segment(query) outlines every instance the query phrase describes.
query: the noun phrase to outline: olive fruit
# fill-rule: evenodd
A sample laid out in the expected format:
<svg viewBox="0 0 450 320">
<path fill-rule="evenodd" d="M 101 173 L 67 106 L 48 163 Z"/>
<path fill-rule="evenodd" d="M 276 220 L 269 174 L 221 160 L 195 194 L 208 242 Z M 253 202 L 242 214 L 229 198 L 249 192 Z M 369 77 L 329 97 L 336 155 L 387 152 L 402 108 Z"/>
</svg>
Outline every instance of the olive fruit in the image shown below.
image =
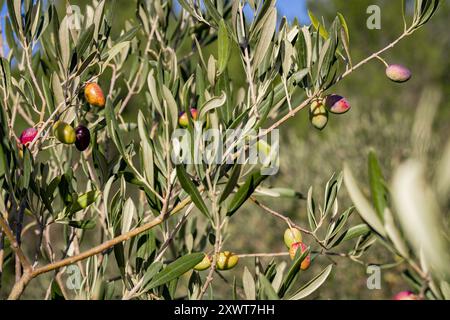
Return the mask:
<svg viewBox="0 0 450 320">
<path fill-rule="evenodd" d="M 410 291 L 401 291 L 394 296 L 394 300 L 420 300 L 420 298 L 412 292 Z"/>
<path fill-rule="evenodd" d="M 386 76 L 391 80 L 395 82 L 402 83 L 408 81 L 411 77 L 412 75 L 410 70 L 404 66 L 402 65 L 396 64 L 392 64 L 394 65 L 389 65 L 386 69 Z"/>
<path fill-rule="evenodd" d="M 96 83 L 87 83 L 85 87 L 84 92 L 86 100 L 90 105 L 98 107 L 104 107 L 105 105 L 105 97 L 103 92 L 100 86 Z"/>
<path fill-rule="evenodd" d="M 289 254 L 292 260 L 294 260 L 296 253 L 299 247 L 301 250 L 302 255 L 308 248 L 303 242 L 297 242 L 292 244 L 289 250 Z M 305 270 L 309 268 L 311 259 L 309 252 L 308 254 L 305 258 L 301 263 L 300 268 L 301 270 Z"/>
<path fill-rule="evenodd" d="M 84 126 L 80 125 L 75 129 L 76 137 L 75 146 L 79 151 L 83 151 L 87 149 L 89 146 L 90 142 L 90 138 L 91 138 L 89 129 Z"/>
<path fill-rule="evenodd" d="M 207 254 L 205 254 L 203 260 L 194 267 L 194 270 L 199 271 L 203 271 L 207 269 L 211 266 L 211 262 L 210 259 Z"/>
<path fill-rule="evenodd" d="M 332 94 L 325 97 L 325 106 L 327 109 L 329 111 L 336 114 L 342 114 L 346 112 L 350 109 L 350 105 L 348 101 L 343 97 L 335 94 Z"/>
<path fill-rule="evenodd" d="M 65 144 L 71 144 L 75 143 L 76 139 L 76 134 L 74 128 L 68 124 L 62 121 L 58 120 L 53 126 L 53 133 L 56 138 L 61 142 Z"/>
<path fill-rule="evenodd" d="M 187 112 L 181 112 L 179 116 L 179 124 L 180 126 L 185 128 L 188 127 L 189 122 L 188 117 L 189 116 L 185 113 Z M 197 109 L 193 108 L 190 108 L 191 117 L 193 121 L 197 120 L 198 117 L 198 113 Z"/>
<path fill-rule="evenodd" d="M 32 142 L 35 138 L 38 132 L 38 130 L 34 128 L 26 128 L 21 134 L 19 139 L 21 144 L 24 145 L 26 145 Z"/>
<path fill-rule="evenodd" d="M 311 103 L 310 108 L 309 117 L 310 115 L 310 120 L 313 126 L 318 129 L 321 130 L 327 125 L 328 119 L 328 112 L 327 110 L 321 101 L 315 101 Z"/>
<path fill-rule="evenodd" d="M 293 243 L 302 242 L 302 235 L 300 230 L 296 228 L 287 228 L 284 233 L 284 242 L 287 247 L 287 248 L 291 248 L 291 247 Z"/>
<path fill-rule="evenodd" d="M 217 259 L 216 264 L 217 269 L 220 270 L 227 270 L 231 269 L 236 266 L 237 262 L 238 264 L 239 257 L 229 251 L 225 251 L 219 253 L 216 258 Z"/>
</svg>

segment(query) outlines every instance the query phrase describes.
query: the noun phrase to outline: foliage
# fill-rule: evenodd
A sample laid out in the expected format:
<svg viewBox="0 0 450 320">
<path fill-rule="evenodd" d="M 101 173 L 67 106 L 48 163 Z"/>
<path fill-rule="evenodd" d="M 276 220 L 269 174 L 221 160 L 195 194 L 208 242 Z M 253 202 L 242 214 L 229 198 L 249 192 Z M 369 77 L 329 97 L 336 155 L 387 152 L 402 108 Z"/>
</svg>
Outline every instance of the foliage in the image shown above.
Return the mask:
<svg viewBox="0 0 450 320">
<path fill-rule="evenodd" d="M 306 256 L 334 255 L 358 259 L 373 242 L 375 236 L 365 224 L 349 227 L 346 223 L 354 209 L 338 210 L 337 197 L 342 181 L 342 175 L 334 176 L 326 184 L 323 206 L 316 205 L 311 188 L 307 197 L 309 229 L 302 227 L 260 202 L 259 197 L 299 196 L 293 189 L 264 187 L 266 177 L 261 173 L 267 164 L 227 163 L 229 158 L 236 159 L 240 156 L 229 151 L 220 163 L 191 161 L 198 155 L 216 156 L 206 144 L 193 138 L 201 127 L 216 129 L 225 144 L 230 138 L 225 134 L 228 129 L 240 129 L 240 135 L 231 138 L 233 145 L 249 146 L 260 135 L 268 135 L 298 112 L 322 98 L 325 92 L 360 67 L 383 53 L 427 22 L 438 8 L 438 0 L 417 0 L 413 19 L 396 41 L 355 65 L 350 56 L 349 31 L 344 17 L 339 13 L 328 28 L 311 13 L 312 24 L 306 27 L 282 18 L 279 24 L 275 1 L 204 1 L 204 9 L 195 1 L 181 0 L 182 11 L 175 11 L 173 1 L 136 1 L 136 16 L 127 21 L 118 37 L 112 37 L 114 3 L 93 1 L 80 16 L 68 6 L 64 15 L 52 4 L 45 6 L 43 1 L 7 0 L 8 14 L 5 31 L 11 53 L 1 59 L 2 111 L 0 115 L 0 177 L 1 241 L 12 245 L 5 261 L 15 263 L 13 287 L 8 289 L 10 298 L 19 298 L 32 279 L 55 270 L 50 286 L 51 297 L 99 299 L 122 298 L 173 299 L 181 296 L 199 300 L 207 293 L 214 298 L 211 284 L 216 276 L 216 256 L 226 248 L 228 227 L 245 203 L 251 201 L 267 212 L 304 232 L 318 249 L 297 254 L 290 266 L 273 261 L 264 267 L 258 258 L 264 253 L 237 254 L 239 258 L 256 257 L 254 272 L 244 269 L 242 281 L 245 298 L 251 299 L 301 299 L 318 289 L 330 274 L 332 266 L 327 266 L 311 280 L 298 283 L 303 272 L 299 267 Z M 56 121 L 87 126 L 91 133 L 91 147 L 82 153 L 56 139 L 50 129 Z M 189 147 L 193 151 L 187 161 L 175 163 L 172 153 L 175 148 L 172 137 L 177 128 L 180 111 L 188 114 Z M 69 265 L 80 265 L 81 285 L 75 293 L 66 291 L 62 276 Z M 88 103 L 82 93 L 87 83 L 98 82 L 104 91 L 107 105 Z M 20 145 L 16 132 L 20 119 L 38 130 L 37 136 L 29 145 Z M 239 56 L 246 81 L 242 83 L 231 81 L 229 62 L 233 55 Z M 364 219 L 379 236 L 388 234 L 377 217 L 360 209 Z M 192 269 L 204 258 L 203 251 L 211 254 L 212 265 L 204 279 Z M 139 97 L 142 104 L 137 115 L 130 119 L 123 116 L 133 97 Z M 357 239 L 350 253 L 341 254 L 330 250 L 351 239 Z M 98 244 L 82 251 L 79 246 L 95 234 L 100 236 Z M 114 274 L 120 285 L 105 278 L 112 258 L 117 266 Z M 249 22 L 242 11 L 246 3 L 254 10 L 255 18 Z M 216 41 L 217 52 L 207 56 L 203 48 Z M 230 288 L 234 297 L 243 296 L 235 280 Z M 377 193 L 376 209 L 385 208 L 383 194 Z M 277 145 L 258 146 L 271 157 Z M 365 204 L 362 194 L 356 193 L 355 205 Z M 73 18 L 81 20 L 81 30 L 72 28 Z M 50 231 L 60 233 L 61 243 L 54 242 Z M 199 119 L 193 120 L 190 110 L 195 105 Z M 379 193 L 379 175 L 372 182 Z M 35 231 L 38 237 L 24 237 L 31 230 Z M 173 221 L 176 214 L 182 215 L 177 222 Z M 375 165 L 374 175 L 380 174 Z"/>
</svg>

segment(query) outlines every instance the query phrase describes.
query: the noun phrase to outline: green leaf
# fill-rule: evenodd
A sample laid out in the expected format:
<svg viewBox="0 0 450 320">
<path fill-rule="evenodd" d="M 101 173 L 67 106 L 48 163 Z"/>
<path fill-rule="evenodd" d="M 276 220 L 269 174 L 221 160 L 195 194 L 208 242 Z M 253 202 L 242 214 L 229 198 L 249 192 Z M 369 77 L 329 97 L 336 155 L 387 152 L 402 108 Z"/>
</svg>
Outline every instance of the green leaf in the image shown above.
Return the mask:
<svg viewBox="0 0 450 320">
<path fill-rule="evenodd" d="M 216 25 L 220 25 L 220 20 L 221 22 L 222 18 L 216 8 L 216 5 L 210 0 L 203 0 L 203 2 L 207 10 L 208 15 L 209 14 L 216 24 Z"/>
<path fill-rule="evenodd" d="M 61 82 L 56 72 L 55 71 L 52 75 L 52 89 L 55 106 L 56 107 L 60 106 L 59 110 L 63 110 L 65 105 L 65 99 L 64 92 L 62 87 Z"/>
<path fill-rule="evenodd" d="M 101 192 L 96 190 L 92 190 L 92 191 L 87 192 L 78 196 L 77 198 L 72 204 L 69 209 L 69 213 L 74 213 L 81 210 L 86 208 L 96 201 Z"/>
<path fill-rule="evenodd" d="M 330 264 L 315 277 L 299 290 L 291 297 L 290 296 L 289 300 L 298 300 L 302 299 L 306 297 L 315 291 L 325 282 L 332 270 L 332 265 Z"/>
<path fill-rule="evenodd" d="M 141 141 L 141 148 L 142 154 L 141 165 L 143 166 L 145 177 L 150 186 L 154 187 L 154 161 L 153 150 L 150 138 L 148 134 L 148 129 L 145 121 L 144 116 L 141 110 L 139 110 L 138 117 L 138 130 Z"/>
<path fill-rule="evenodd" d="M 3 80 L 5 84 L 5 87 L 7 93 L 10 90 L 11 86 L 11 73 L 9 61 L 5 58 L 2 57 L 0 60 L 0 64 L 2 69 Z"/>
<path fill-rule="evenodd" d="M 309 248 L 302 253 L 301 254 L 301 250 L 297 250 L 295 259 L 288 272 L 286 276 L 284 277 L 283 282 L 279 290 L 278 295 L 282 298 L 286 293 L 293 283 L 293 281 L 301 270 L 300 268 L 302 261 L 306 258 L 309 253 Z"/>
<path fill-rule="evenodd" d="M 245 267 L 243 275 L 243 282 L 244 292 L 247 299 L 248 300 L 255 300 L 256 298 L 256 291 L 255 282 L 251 273 L 250 272 L 247 267 Z"/>
<path fill-rule="evenodd" d="M 348 44 L 350 42 L 349 29 L 346 21 L 344 16 L 340 13 L 338 12 L 337 14 L 343 29 L 345 33 L 345 39 Z"/>
<path fill-rule="evenodd" d="M 132 28 L 120 36 L 116 41 L 116 43 L 130 41 L 134 38 L 136 34 L 141 28 L 141 27 L 142 26 L 138 25 L 133 27 Z"/>
<path fill-rule="evenodd" d="M 102 0 L 95 9 L 94 16 L 94 21 L 93 21 L 95 26 L 94 37 L 94 39 L 98 39 L 101 23 L 102 25 L 102 21 L 104 13 L 105 0 Z"/>
<path fill-rule="evenodd" d="M 137 214 L 137 210 L 135 205 L 131 197 L 127 199 L 123 208 L 122 219 L 122 223 L 121 234 L 124 234 L 128 232 L 131 228 L 132 223 L 133 219 Z"/>
<path fill-rule="evenodd" d="M 267 278 L 262 274 L 260 274 L 259 277 L 260 284 L 263 291 L 266 295 L 269 300 L 279 300 L 279 297 L 274 288 Z"/>
<path fill-rule="evenodd" d="M 144 292 L 145 292 L 151 289 L 148 285 L 150 281 L 154 278 L 156 274 L 158 274 L 163 267 L 163 263 L 159 261 L 155 261 L 157 262 L 154 262 L 148 267 L 146 271 L 143 279 L 143 283 L 142 287 Z"/>
<path fill-rule="evenodd" d="M 26 189 L 29 187 L 31 174 L 33 166 L 30 151 L 26 148 L 24 148 L 24 158 L 23 163 L 24 167 L 23 170 L 23 174 L 21 178 L 22 183 L 21 184 L 22 189 Z"/>
<path fill-rule="evenodd" d="M 368 166 L 369 170 L 369 177 L 372 200 L 379 216 L 382 221 L 383 219 L 384 210 L 387 206 L 388 193 L 384 179 L 377 159 L 375 154 L 372 150 L 369 154 Z"/>
<path fill-rule="evenodd" d="M 311 230 L 315 230 L 317 227 L 317 223 L 315 215 L 315 203 L 313 197 L 313 189 L 311 186 L 308 191 L 307 200 L 307 208 L 308 220 Z"/>
<path fill-rule="evenodd" d="M 61 22 L 58 33 L 59 45 L 60 45 L 61 61 L 63 65 L 64 70 L 65 70 L 69 67 L 70 53 L 70 40 L 69 31 L 68 20 L 68 16 L 65 16 Z"/>
<path fill-rule="evenodd" d="M 11 20 L 14 31 L 16 34 L 16 36 L 19 36 L 22 29 L 22 25 L 21 4 L 21 0 L 7 0 L 8 13 Z"/>
<path fill-rule="evenodd" d="M 86 220 L 78 220 L 80 221 L 71 220 L 67 222 L 68 225 L 75 228 L 82 229 L 86 230 L 95 228 L 96 224 L 96 220 L 94 219 L 88 219 Z M 58 223 L 61 223 L 59 220 Z"/>
<path fill-rule="evenodd" d="M 329 213 L 332 207 L 334 206 L 339 188 L 341 184 L 342 179 L 342 175 L 341 175 L 336 179 L 333 174 L 333 176 L 327 183 L 325 190 L 324 216 L 325 216 Z"/>
<path fill-rule="evenodd" d="M 183 165 L 177 165 L 176 169 L 178 178 L 182 187 L 190 196 L 193 202 L 196 206 L 204 215 L 210 219 L 209 211 L 200 194 L 200 193 L 188 175 Z"/>
<path fill-rule="evenodd" d="M 366 234 L 370 232 L 370 227 L 366 224 L 361 224 L 354 226 L 342 233 L 337 240 L 336 240 L 331 244 L 331 248 L 335 247 L 341 243 L 358 237 Z"/>
<path fill-rule="evenodd" d="M 265 21 L 262 27 L 260 36 L 256 47 L 254 51 L 253 65 L 259 66 L 263 60 L 270 46 L 274 33 L 276 29 L 277 17 L 277 11 L 275 7 L 271 8 Z"/>
<path fill-rule="evenodd" d="M 317 31 L 319 31 L 320 36 L 325 39 L 329 39 L 329 35 L 327 31 L 324 27 L 314 15 L 311 11 L 308 10 L 308 14 L 312 24 Z"/>
<path fill-rule="evenodd" d="M 65 300 L 65 299 L 61 290 L 58 284 L 55 280 L 52 280 L 51 287 L 51 300 Z"/>
<path fill-rule="evenodd" d="M 264 196 L 276 198 L 298 198 L 302 199 L 303 197 L 304 196 L 300 193 L 292 189 L 288 188 L 265 188 L 259 187 L 255 192 L 255 196 Z"/>
<path fill-rule="evenodd" d="M 93 39 L 94 31 L 94 25 L 91 25 L 88 29 L 83 32 L 78 41 L 76 49 L 79 58 L 81 58 L 86 50 L 90 45 Z"/>
<path fill-rule="evenodd" d="M 369 202 L 365 197 L 359 188 L 356 181 L 347 165 L 344 165 L 344 181 L 350 196 L 354 204 L 363 220 L 375 231 L 380 235 L 385 236 L 386 234 L 385 230 L 381 221 L 378 215 Z"/>
<path fill-rule="evenodd" d="M 145 286 L 146 290 L 149 290 L 159 286 L 167 283 L 179 277 L 188 271 L 194 268 L 198 263 L 202 261 L 204 257 L 204 253 L 193 253 L 181 257 L 171 263 L 159 273 L 155 275 L 148 285 Z"/>
<path fill-rule="evenodd" d="M 177 104 L 170 90 L 164 85 L 162 87 L 163 96 L 167 104 L 169 115 L 168 113 L 167 118 L 170 122 L 173 129 L 177 127 L 178 119 L 178 109 Z"/>
<path fill-rule="evenodd" d="M 129 41 L 125 41 L 125 42 L 118 43 L 115 45 L 110 49 L 101 55 L 101 60 L 104 60 L 103 64 L 106 66 L 112 59 L 124 49 L 128 47 L 130 43 Z"/>
<path fill-rule="evenodd" d="M 235 186 L 237 185 L 241 172 L 242 165 L 238 163 L 237 162 L 234 166 L 230 176 L 227 182 L 219 200 L 219 203 L 222 203 L 233 191 Z"/>
<path fill-rule="evenodd" d="M 156 81 L 152 70 L 149 74 L 147 78 L 147 82 L 151 99 L 151 101 L 160 115 L 164 116 L 158 94 L 157 90 Z"/>
<path fill-rule="evenodd" d="M 230 41 L 227 28 L 223 19 L 220 22 L 219 26 L 218 37 L 218 71 L 220 75 L 226 68 L 229 60 L 229 59 L 231 51 L 230 42 Z"/>
<path fill-rule="evenodd" d="M 259 170 L 251 174 L 251 175 L 246 181 L 238 190 L 232 199 L 229 205 L 227 215 L 232 216 L 245 202 L 253 193 L 258 186 L 263 180 L 267 178 L 267 176 L 262 176 Z"/>
<path fill-rule="evenodd" d="M 384 214 L 385 220 L 384 225 L 388 236 L 391 240 L 394 245 L 395 249 L 398 251 L 399 255 L 405 258 L 409 258 L 409 250 L 400 232 L 395 224 L 394 218 L 389 208 L 386 208 Z"/>
<path fill-rule="evenodd" d="M 253 24 L 252 25 L 252 29 L 255 31 L 259 30 L 261 27 L 261 25 L 264 21 L 264 19 L 267 19 L 267 12 L 272 8 L 275 6 L 275 0 L 266 0 L 268 1 L 263 1 L 261 8 Z"/>
<path fill-rule="evenodd" d="M 450 277 L 450 271 L 448 267 L 450 264 L 450 250 L 448 241 L 441 235 L 445 234 L 446 227 L 442 223 L 442 213 L 439 204 L 431 187 L 426 180 L 429 169 L 417 160 L 408 160 L 397 169 L 394 176 L 392 186 L 392 196 L 395 204 L 397 216 L 406 238 L 415 250 L 415 256 L 419 256 L 419 252 L 423 249 L 424 259 L 427 263 L 435 272 L 440 273 L 444 276 Z"/>
<path fill-rule="evenodd" d="M 202 119 L 206 116 L 207 112 L 208 112 L 216 108 L 220 107 L 224 105 L 227 97 L 224 91 L 222 91 L 220 96 L 212 98 L 206 102 L 205 103 L 200 109 L 200 119 Z"/>
<path fill-rule="evenodd" d="M 113 107 L 112 107 L 110 101 L 109 103 L 109 99 L 106 104 L 105 113 L 106 120 L 108 132 L 110 136 L 117 148 L 120 154 L 125 158 L 126 158 L 125 150 L 124 145 L 122 141 L 121 136 L 118 132 L 119 132 L 117 120 L 115 116 Z"/>
<path fill-rule="evenodd" d="M 0 178 L 3 177 L 6 171 L 6 157 L 3 148 L 2 144 L 0 142 Z"/>
</svg>

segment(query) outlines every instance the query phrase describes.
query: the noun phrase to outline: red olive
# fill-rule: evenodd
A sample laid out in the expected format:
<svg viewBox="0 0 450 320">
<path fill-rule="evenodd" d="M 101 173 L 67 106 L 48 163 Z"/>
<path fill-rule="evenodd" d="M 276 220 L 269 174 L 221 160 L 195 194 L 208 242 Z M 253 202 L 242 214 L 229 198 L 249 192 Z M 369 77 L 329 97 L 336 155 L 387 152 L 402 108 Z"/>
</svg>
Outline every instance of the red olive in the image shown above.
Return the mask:
<svg viewBox="0 0 450 320">
<path fill-rule="evenodd" d="M 26 128 L 21 134 L 19 139 L 21 144 L 23 145 L 27 145 L 27 144 L 32 142 L 35 138 L 38 132 L 38 130 L 34 128 Z"/>
<path fill-rule="evenodd" d="M 75 129 L 76 137 L 75 146 L 79 151 L 83 151 L 87 149 L 90 143 L 90 133 L 89 129 L 84 126 L 80 125 Z"/>
<path fill-rule="evenodd" d="M 300 248 L 302 254 L 308 249 L 307 245 L 302 242 L 298 242 L 292 244 L 289 251 L 289 254 L 292 260 L 295 258 L 297 250 Z M 301 263 L 300 269 L 303 270 L 305 270 L 309 268 L 311 260 L 310 254 L 308 254 L 304 260 Z"/>
</svg>

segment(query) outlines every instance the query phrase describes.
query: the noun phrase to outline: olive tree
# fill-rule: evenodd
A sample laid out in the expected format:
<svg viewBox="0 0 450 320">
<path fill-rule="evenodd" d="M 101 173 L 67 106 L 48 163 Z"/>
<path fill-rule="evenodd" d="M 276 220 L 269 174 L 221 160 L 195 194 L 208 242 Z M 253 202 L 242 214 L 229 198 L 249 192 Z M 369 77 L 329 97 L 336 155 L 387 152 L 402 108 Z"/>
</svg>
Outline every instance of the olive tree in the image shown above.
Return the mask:
<svg viewBox="0 0 450 320">
<path fill-rule="evenodd" d="M 212 282 L 246 259 L 255 259 L 254 268 L 246 268 L 230 282 L 228 297 L 255 299 L 300 299 L 308 296 L 324 283 L 332 270 L 332 264 L 323 266 L 322 271 L 304 281 L 303 273 L 319 256 L 334 256 L 356 260 L 370 247 L 379 231 L 364 215 L 362 224 L 350 226 L 347 222 L 355 208 L 338 208 L 338 196 L 343 180 L 343 174 L 333 175 L 324 188 L 324 202 L 318 205 L 311 188 L 306 196 L 308 225 L 304 226 L 270 208 L 270 197 L 299 197 L 299 193 L 285 186 L 269 187 L 264 181 L 277 170 L 279 143 L 276 130 L 302 110 L 309 112 L 312 130 L 325 128 L 330 117 L 348 112 L 351 104 L 344 98 L 330 91 L 334 86 L 369 62 L 379 60 L 386 65 L 386 76 L 393 81 L 406 82 L 412 74 L 405 66 L 386 63 L 388 50 L 426 24 L 438 8 L 439 0 L 416 0 L 413 18 L 407 16 L 399 5 L 399 17 L 403 16 L 404 28 L 394 40 L 359 62 L 352 62 L 350 33 L 344 16 L 338 13 L 330 24 L 310 14 L 311 25 L 302 25 L 279 17 L 274 0 L 179 0 L 180 7 L 170 0 L 132 1 L 136 15 L 127 19 L 119 36 L 112 37 L 114 1 L 92 1 L 79 12 L 67 3 L 64 12 L 58 11 L 54 4 L 38 0 L 6 0 L 8 12 L 4 31 L 9 49 L 8 55 L 1 58 L 0 169 L 0 272 L 7 263 L 14 266 L 11 271 L 12 285 L 1 289 L 8 290 L 10 299 L 17 299 L 39 279 L 45 277 L 48 290 L 36 293 L 40 298 L 129 299 L 161 299 L 214 297 Z M 285 242 L 290 249 L 279 253 L 229 252 L 227 227 L 246 202 L 253 202 L 263 214 L 286 222 Z M 79 277 L 68 289 L 65 279 L 72 271 Z M 353 243 L 350 252 L 339 252 L 342 243 Z M 286 255 L 291 255 L 292 263 L 277 260 Z M 263 264 L 261 257 L 273 257 L 269 264 Z M 19 134 L 18 130 L 25 122 L 28 128 Z M 250 16 L 244 14 L 244 6 L 254 13 Z"/>
</svg>

